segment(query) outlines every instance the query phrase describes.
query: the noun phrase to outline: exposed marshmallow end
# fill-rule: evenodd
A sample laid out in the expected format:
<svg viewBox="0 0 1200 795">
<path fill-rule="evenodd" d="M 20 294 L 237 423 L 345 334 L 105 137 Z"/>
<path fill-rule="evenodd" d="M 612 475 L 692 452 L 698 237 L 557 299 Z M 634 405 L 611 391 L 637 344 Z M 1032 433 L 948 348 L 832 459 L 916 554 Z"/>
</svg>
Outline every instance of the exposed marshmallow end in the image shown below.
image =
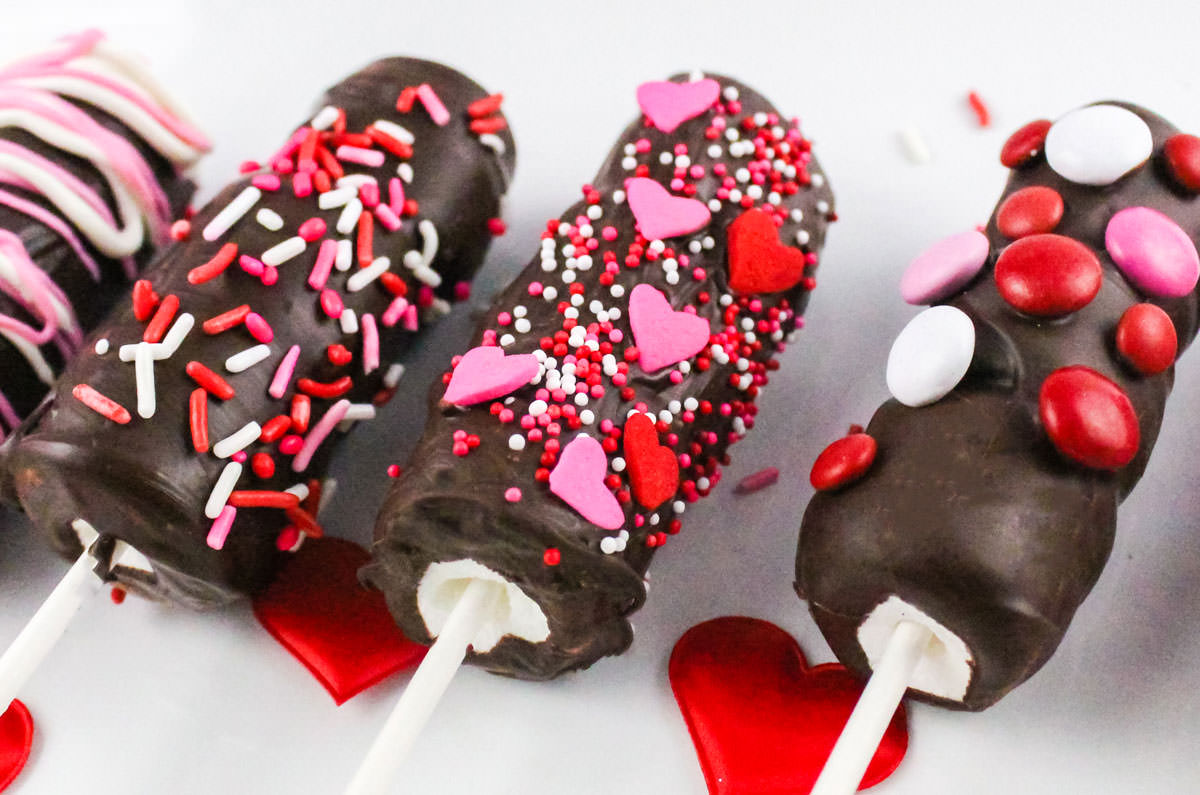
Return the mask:
<svg viewBox="0 0 1200 795">
<path fill-rule="evenodd" d="M 972 677 L 973 656 L 964 642 L 954 633 L 924 612 L 893 595 L 875 607 L 858 629 L 857 639 L 873 669 L 882 656 L 897 625 L 905 620 L 927 628 L 933 636 L 912 675 L 909 687 L 934 697 L 961 702 L 965 696 Z"/>
<path fill-rule="evenodd" d="M 84 551 L 88 551 L 99 537 L 99 532 L 88 522 L 82 518 L 77 518 L 72 521 L 71 526 L 78 538 L 81 546 Z"/>
<path fill-rule="evenodd" d="M 147 575 L 154 576 L 155 572 L 153 565 L 147 557 L 134 547 L 123 541 L 117 541 L 108 565 L 110 571 L 119 567 Z M 77 536 L 84 551 L 89 551 L 101 535 L 86 519 L 77 518 L 72 521 L 71 526 Z"/>
<path fill-rule="evenodd" d="M 417 597 L 418 608 L 429 634 L 434 637 L 440 634 L 453 610 L 471 581 L 480 580 L 494 583 L 493 592 L 485 602 L 485 615 L 471 643 L 476 652 L 488 652 L 503 638 L 510 635 L 535 643 L 543 642 L 549 637 L 550 631 L 547 618 L 539 606 L 517 586 L 495 572 L 472 560 L 462 560 L 432 563 L 426 570 L 418 586 Z"/>
</svg>

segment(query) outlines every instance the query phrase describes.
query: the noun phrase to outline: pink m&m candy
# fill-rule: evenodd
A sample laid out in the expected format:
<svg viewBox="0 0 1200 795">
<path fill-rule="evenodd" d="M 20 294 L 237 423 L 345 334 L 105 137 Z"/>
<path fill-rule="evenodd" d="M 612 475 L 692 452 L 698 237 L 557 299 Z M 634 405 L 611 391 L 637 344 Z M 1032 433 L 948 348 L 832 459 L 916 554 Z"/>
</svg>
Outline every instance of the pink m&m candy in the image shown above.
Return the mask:
<svg viewBox="0 0 1200 795">
<path fill-rule="evenodd" d="M 1179 297 L 1187 295 L 1196 285 L 1200 275 L 1200 257 L 1192 240 L 1172 219 L 1151 208 L 1137 206 L 1118 211 L 1110 220 L 1105 231 L 1105 243 L 1107 251 L 1122 272 L 1137 289 L 1154 296 L 1163 297 Z"/>
<path fill-rule="evenodd" d="M 972 230 L 947 237 L 934 244 L 912 260 L 902 276 L 900 287 L 903 299 L 910 304 L 927 304 L 946 298 L 964 288 L 978 273 L 986 262 L 989 251 L 988 237 L 977 231 Z"/>
</svg>

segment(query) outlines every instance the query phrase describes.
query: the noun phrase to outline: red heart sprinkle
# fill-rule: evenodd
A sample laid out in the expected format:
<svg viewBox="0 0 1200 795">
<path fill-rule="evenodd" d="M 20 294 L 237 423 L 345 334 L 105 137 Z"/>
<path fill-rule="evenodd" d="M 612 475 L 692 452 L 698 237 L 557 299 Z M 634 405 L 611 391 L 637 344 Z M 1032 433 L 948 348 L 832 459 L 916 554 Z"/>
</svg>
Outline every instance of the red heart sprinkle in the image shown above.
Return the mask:
<svg viewBox="0 0 1200 795">
<path fill-rule="evenodd" d="M 25 705 L 20 700 L 13 700 L 8 708 L 0 717 L 0 791 L 5 790 L 17 777 L 25 766 L 30 754 L 34 731 L 33 719 Z"/>
<path fill-rule="evenodd" d="M 743 617 L 722 617 L 702 623 L 688 630 L 675 646 L 668 666 L 672 688 L 691 734 L 711 795 L 754 795 L 809 792 L 862 691 L 864 682 L 837 662 L 809 668 L 800 647 L 789 634 L 769 622 Z M 888 777 L 904 757 L 908 742 L 905 710 L 900 706 L 863 778 L 862 787 L 870 787 Z"/>
<path fill-rule="evenodd" d="M 771 217 L 761 210 L 756 208 L 744 212 L 728 226 L 729 287 L 738 293 L 774 293 L 789 289 L 799 283 L 804 274 L 806 259 L 803 252 L 780 242 L 777 229 Z"/>
<path fill-rule="evenodd" d="M 672 450 L 658 442 L 658 434 L 653 421 L 643 413 L 633 414 L 626 422 L 623 431 L 624 451 L 633 492 L 638 502 L 648 510 L 653 510 L 677 493 L 679 483 L 679 464 Z"/>
<path fill-rule="evenodd" d="M 873 437 L 861 432 L 850 434 L 830 444 L 817 458 L 810 473 L 810 481 L 814 488 L 820 491 L 833 491 L 852 484 L 864 476 L 873 464 L 877 451 L 877 444 Z"/>
<path fill-rule="evenodd" d="M 370 559 L 368 552 L 352 542 L 336 538 L 309 538 L 284 566 L 270 586 L 252 601 L 254 612 L 261 625 L 317 678 L 339 705 L 396 672 L 414 665 L 424 657 L 426 647 L 408 640 L 393 621 L 381 593 L 361 586 L 357 576 L 358 569 Z"/>
</svg>

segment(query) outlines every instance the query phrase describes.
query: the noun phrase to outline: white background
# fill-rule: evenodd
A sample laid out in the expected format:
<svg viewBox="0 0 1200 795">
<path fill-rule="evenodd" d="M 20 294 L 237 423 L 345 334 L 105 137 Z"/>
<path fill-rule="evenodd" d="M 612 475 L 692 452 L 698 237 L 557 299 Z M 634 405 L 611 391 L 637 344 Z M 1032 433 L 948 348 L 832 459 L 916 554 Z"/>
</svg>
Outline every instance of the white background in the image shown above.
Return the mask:
<svg viewBox="0 0 1200 795">
<path fill-rule="evenodd" d="M 760 421 L 712 497 L 688 513 L 683 531 L 654 562 L 652 591 L 631 652 L 552 683 L 519 683 L 466 669 L 455 682 L 406 770 L 405 793 L 703 793 L 703 778 L 669 688 L 665 665 L 674 640 L 696 622 L 731 613 L 767 618 L 795 634 L 813 663 L 831 655 L 791 588 L 796 528 L 811 491 L 806 476 L 815 454 L 885 399 L 883 366 L 892 337 L 916 310 L 900 301 L 895 285 L 906 262 L 933 240 L 985 221 L 1004 182 L 998 148 L 1016 126 L 1101 98 L 1123 98 L 1149 106 L 1188 131 L 1200 132 L 1196 58 L 1200 13 L 1193 2 L 949 3 L 529 3 L 288 2 L 103 2 L 3 2 L 0 57 L 85 26 L 100 25 L 118 42 L 142 51 L 214 139 L 217 150 L 195 172 L 209 197 L 244 158 L 265 156 L 303 119 L 322 88 L 379 55 L 406 54 L 442 59 L 506 95 L 505 108 L 519 142 L 518 171 L 508 202 L 509 234 L 497 243 L 476 294 L 481 298 L 531 257 L 540 225 L 573 201 L 635 109 L 637 83 L 695 67 L 729 73 L 760 89 L 786 113 L 798 113 L 837 194 L 840 221 L 831 231 L 806 329 L 761 402 Z M 960 714 L 912 705 L 909 756 L 877 793 L 1176 793 L 1200 789 L 1200 554 L 1197 547 L 1200 361 L 1185 355 L 1161 439 L 1142 484 L 1124 506 L 1113 559 L 1059 651 L 1040 674 L 985 714 Z M 408 678 L 402 674 L 340 708 L 255 622 L 247 606 L 202 615 L 131 599 L 118 609 L 103 597 L 90 604 L 22 695 L 37 718 L 38 742 L 14 793 L 338 793 Z M 386 464 L 402 459 L 421 423 L 424 388 L 395 401 L 386 421 L 349 439 L 339 464 L 343 491 L 325 519 L 334 532 L 367 543 Z M 0 570 L 0 643 L 7 643 L 66 567 L 30 538 L 23 518 L 6 514 Z M 469 318 L 460 311 L 428 343 L 410 385 L 432 376 L 467 339 Z M 752 497 L 732 497 L 736 480 L 767 465 L 781 468 L 781 483 Z M 913 166 L 903 156 L 896 132 L 909 123 L 921 129 L 935 159 Z M 994 111 L 994 127 L 979 131 L 964 100 L 969 89 L 979 90 Z"/>
</svg>

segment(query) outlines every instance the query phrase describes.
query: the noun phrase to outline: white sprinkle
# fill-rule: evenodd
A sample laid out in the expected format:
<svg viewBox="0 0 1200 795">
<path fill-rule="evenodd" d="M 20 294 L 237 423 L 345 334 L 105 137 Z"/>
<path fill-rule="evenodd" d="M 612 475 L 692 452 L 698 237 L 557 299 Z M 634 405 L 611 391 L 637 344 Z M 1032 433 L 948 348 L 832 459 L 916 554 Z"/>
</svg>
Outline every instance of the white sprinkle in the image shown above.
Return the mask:
<svg viewBox="0 0 1200 795">
<path fill-rule="evenodd" d="M 204 240 L 211 242 L 216 240 L 222 236 L 254 206 L 262 196 L 261 191 L 253 186 L 248 186 L 243 190 L 231 201 L 207 224 L 202 233 Z"/>
<path fill-rule="evenodd" d="M 195 316 L 186 312 L 178 316 L 162 340 L 161 345 L 161 350 L 155 352 L 154 359 L 165 359 L 173 356 L 195 324 Z"/>
<path fill-rule="evenodd" d="M 438 252 L 439 242 L 438 233 L 436 227 L 431 220 L 426 219 L 419 222 L 418 229 L 423 238 L 422 254 L 423 264 L 427 267 L 431 265 Z"/>
<path fill-rule="evenodd" d="M 102 356 L 108 352 L 110 348 L 110 341 L 106 338 L 101 338 L 95 343 L 95 347 L 94 349 L 96 354 Z"/>
<path fill-rule="evenodd" d="M 620 204 L 624 203 L 626 196 L 625 190 L 615 190 L 612 195 L 612 199 L 615 204 Z"/>
<path fill-rule="evenodd" d="M 352 187 L 348 186 L 343 188 L 339 188 L 322 193 L 318 198 L 318 205 L 320 209 L 327 210 L 343 206 L 357 196 L 357 190 Z"/>
<path fill-rule="evenodd" d="M 600 543 L 600 548 L 603 554 L 612 554 L 616 552 L 618 543 L 617 539 L 614 537 L 604 537 Z"/>
<path fill-rule="evenodd" d="M 584 409 L 586 410 L 579 413 L 579 418 L 584 425 L 592 425 L 595 421 L 595 416 L 593 411 Z"/>
<path fill-rule="evenodd" d="M 499 156 L 503 156 L 506 152 L 506 146 L 502 138 L 492 133 L 483 133 L 478 139 L 481 144 L 493 150 Z"/>
<path fill-rule="evenodd" d="M 346 203 L 336 223 L 335 227 L 338 233 L 344 235 L 349 235 L 356 227 L 362 212 L 363 206 L 361 200 L 356 197 Z"/>
<path fill-rule="evenodd" d="M 272 352 L 267 344 L 260 344 L 231 355 L 225 360 L 225 368 L 232 373 L 240 373 L 268 358 Z"/>
<path fill-rule="evenodd" d="M 698 400 L 694 397 L 687 397 L 683 402 L 683 408 L 688 411 L 694 411 L 698 409 L 699 405 Z"/>
<path fill-rule="evenodd" d="M 730 86 L 724 87 L 722 94 L 725 100 L 732 102 L 738 100 L 739 96 L 739 89 L 735 86 Z"/>
<path fill-rule="evenodd" d="M 721 203 L 718 199 L 714 198 L 708 201 L 708 208 L 712 214 L 720 211 L 722 207 Z M 693 241 L 689 245 L 690 248 L 694 246 L 693 253 L 699 253 L 700 249 L 698 241 Z"/>
<path fill-rule="evenodd" d="M 405 366 L 400 363 L 393 363 L 386 371 L 382 380 L 385 387 L 389 389 L 393 389 L 397 386 L 404 374 L 405 370 Z"/>
<path fill-rule="evenodd" d="M 707 153 L 710 158 L 715 159 L 719 159 L 723 153 L 722 147 L 718 143 L 713 143 L 708 148 Z"/>
<path fill-rule="evenodd" d="M 528 333 L 531 329 L 531 322 L 526 318 L 518 318 L 514 323 L 514 330 L 519 333 L 523 334 Z"/>
<path fill-rule="evenodd" d="M 348 308 L 344 308 L 339 320 L 342 332 L 345 334 L 354 334 L 358 332 L 359 328 L 358 318 L 354 310 Z"/>
<path fill-rule="evenodd" d="M 598 220 L 603 216 L 603 210 L 601 206 L 597 204 L 598 205 L 590 205 L 587 210 L 586 214 L 589 219 L 593 221 Z"/>
<path fill-rule="evenodd" d="M 298 483 L 284 490 L 285 493 L 294 494 L 302 502 L 309 496 L 309 490 L 307 485 L 302 483 Z"/>
<path fill-rule="evenodd" d="M 137 344 L 135 354 L 135 373 L 137 397 L 137 413 L 143 418 L 149 418 L 154 416 L 156 409 L 156 397 L 153 364 L 153 352 L 149 343 L 142 342 Z"/>
<path fill-rule="evenodd" d="M 799 208 L 795 208 L 791 211 L 790 216 L 792 221 L 798 223 L 803 220 L 804 216 L 803 210 Z"/>
<path fill-rule="evenodd" d="M 358 292 L 377 279 L 390 269 L 390 259 L 386 257 L 378 257 L 367 267 L 359 270 L 352 274 L 346 281 L 346 290 L 351 293 Z"/>
<path fill-rule="evenodd" d="M 274 246 L 263 253 L 260 259 L 266 266 L 277 266 L 304 252 L 307 245 L 304 239 L 298 236 L 293 236 Z"/>
<path fill-rule="evenodd" d="M 507 347 L 512 345 L 515 341 L 515 337 L 511 334 L 505 334 L 500 337 L 499 341 L 500 347 Z"/>
<path fill-rule="evenodd" d="M 211 492 L 205 507 L 205 515 L 213 520 L 219 516 L 242 473 L 243 465 L 237 462 L 229 462 L 225 466 Z"/>
<path fill-rule="evenodd" d="M 337 108 L 332 106 L 325 106 L 315 115 L 310 123 L 311 127 L 316 130 L 324 130 L 333 124 L 339 118 L 339 112 Z"/>
<path fill-rule="evenodd" d="M 810 233 L 806 230 L 802 229 L 797 231 L 796 236 L 797 243 L 804 245 L 808 243 L 810 239 Z"/>
<path fill-rule="evenodd" d="M 414 277 L 424 284 L 434 288 L 438 287 L 442 281 L 442 277 L 435 271 L 428 267 L 420 267 L 414 270 Z"/>
<path fill-rule="evenodd" d="M 356 191 L 360 187 L 367 184 L 377 184 L 375 177 L 367 174 L 349 174 L 337 179 L 336 188 L 353 187 Z"/>
<path fill-rule="evenodd" d="M 672 503 L 672 508 L 675 514 L 683 514 L 686 508 L 686 503 L 681 500 L 677 500 Z"/>
<path fill-rule="evenodd" d="M 335 266 L 338 271 L 343 272 L 349 270 L 353 263 L 353 249 L 352 242 L 347 239 L 337 241 L 337 251 L 335 259 Z"/>
<path fill-rule="evenodd" d="M 512 434 L 509 438 L 508 444 L 510 449 L 514 451 L 520 451 L 524 449 L 526 444 L 525 437 L 520 434 Z"/>
<path fill-rule="evenodd" d="M 412 165 L 406 162 L 398 165 L 397 170 L 398 176 L 406 183 L 411 183 L 414 177 Z"/>
<path fill-rule="evenodd" d="M 262 430 L 260 424 L 254 421 L 250 421 L 241 428 L 213 445 L 212 452 L 217 458 L 227 458 L 250 445 L 257 440 Z"/>
<path fill-rule="evenodd" d="M 273 210 L 264 207 L 259 210 L 256 215 L 256 219 L 259 224 L 270 231 L 279 231 L 284 226 L 284 220 L 278 213 Z"/>
<path fill-rule="evenodd" d="M 545 301 L 553 301 L 558 297 L 557 288 L 552 285 L 550 286 L 546 286 L 543 290 L 542 296 Z"/>
<path fill-rule="evenodd" d="M 405 128 L 398 124 L 389 120 L 383 119 L 378 119 L 371 125 L 381 132 L 405 144 L 412 145 L 415 141 L 415 136 Z"/>
<path fill-rule="evenodd" d="M 911 163 L 919 165 L 929 162 L 931 158 L 931 153 L 920 132 L 915 126 L 910 125 L 900 129 L 899 136 L 905 153 Z"/>
<path fill-rule="evenodd" d="M 531 402 L 527 412 L 532 416 L 536 417 L 546 413 L 548 409 L 548 405 L 546 401 L 538 399 Z"/>
<path fill-rule="evenodd" d="M 351 404 L 342 421 L 357 421 L 370 420 L 376 418 L 376 409 L 374 405 L 368 403 L 366 404 Z"/>
</svg>

